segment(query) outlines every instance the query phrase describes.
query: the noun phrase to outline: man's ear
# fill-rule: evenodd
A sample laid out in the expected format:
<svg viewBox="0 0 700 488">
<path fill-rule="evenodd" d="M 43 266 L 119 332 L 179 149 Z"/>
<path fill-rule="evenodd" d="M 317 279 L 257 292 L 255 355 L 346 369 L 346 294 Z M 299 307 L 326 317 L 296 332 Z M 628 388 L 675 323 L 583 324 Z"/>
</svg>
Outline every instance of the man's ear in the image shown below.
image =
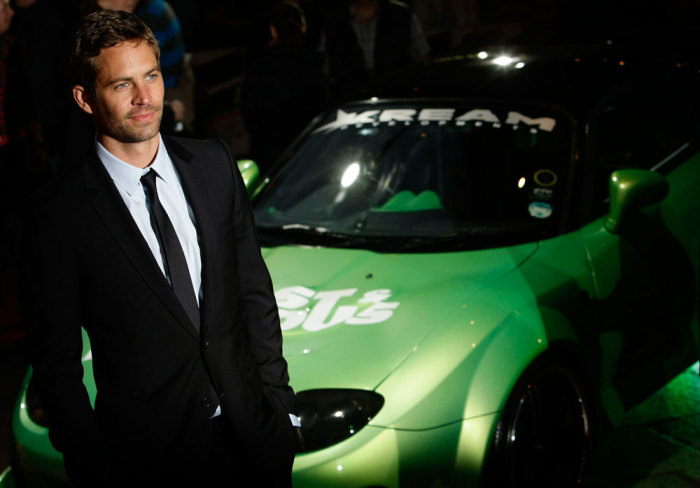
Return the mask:
<svg viewBox="0 0 700 488">
<path fill-rule="evenodd" d="M 79 85 L 75 85 L 72 90 L 74 99 L 80 108 L 84 111 L 89 114 L 94 114 L 93 103 L 92 99 L 88 93 L 83 86 Z"/>
</svg>

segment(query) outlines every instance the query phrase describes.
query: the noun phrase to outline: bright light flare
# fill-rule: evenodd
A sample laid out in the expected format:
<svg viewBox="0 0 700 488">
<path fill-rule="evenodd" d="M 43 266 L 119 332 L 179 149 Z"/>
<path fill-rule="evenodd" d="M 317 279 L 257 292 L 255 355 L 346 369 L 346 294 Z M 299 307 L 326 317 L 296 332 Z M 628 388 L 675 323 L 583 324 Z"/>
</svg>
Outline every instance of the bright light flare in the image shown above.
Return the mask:
<svg viewBox="0 0 700 488">
<path fill-rule="evenodd" d="M 352 162 L 346 169 L 341 179 L 341 187 L 346 188 L 350 187 L 358 178 L 360 174 L 360 162 Z"/>
<path fill-rule="evenodd" d="M 516 61 L 515 59 L 509 56 L 503 55 L 502 55 L 493 59 L 493 63 L 499 66 L 508 66 L 512 64 Z"/>
</svg>

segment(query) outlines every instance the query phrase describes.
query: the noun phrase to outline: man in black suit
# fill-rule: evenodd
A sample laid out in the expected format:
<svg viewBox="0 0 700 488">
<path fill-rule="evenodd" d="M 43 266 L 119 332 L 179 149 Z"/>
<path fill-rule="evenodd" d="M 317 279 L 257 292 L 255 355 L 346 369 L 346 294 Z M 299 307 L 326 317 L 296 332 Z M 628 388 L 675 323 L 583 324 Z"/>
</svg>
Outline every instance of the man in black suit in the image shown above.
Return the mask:
<svg viewBox="0 0 700 488">
<path fill-rule="evenodd" d="M 282 337 L 270 277 L 260 252 L 246 190 L 234 161 L 221 142 L 168 138 L 159 134 L 164 92 L 157 43 L 152 33 L 133 13 L 101 11 L 87 15 L 76 34 L 71 59 L 74 100 L 96 122 L 96 144 L 80 166 L 29 204 L 26 230 L 27 329 L 35 381 L 49 414 L 51 443 L 63 454 L 67 476 L 78 486 L 183 486 L 237 486 L 253 477 L 256 486 L 290 486 L 294 448 L 293 392 L 288 383 L 287 365 L 282 355 Z M 89 335 L 97 393 L 93 407 L 83 384 L 81 325 Z"/>
</svg>

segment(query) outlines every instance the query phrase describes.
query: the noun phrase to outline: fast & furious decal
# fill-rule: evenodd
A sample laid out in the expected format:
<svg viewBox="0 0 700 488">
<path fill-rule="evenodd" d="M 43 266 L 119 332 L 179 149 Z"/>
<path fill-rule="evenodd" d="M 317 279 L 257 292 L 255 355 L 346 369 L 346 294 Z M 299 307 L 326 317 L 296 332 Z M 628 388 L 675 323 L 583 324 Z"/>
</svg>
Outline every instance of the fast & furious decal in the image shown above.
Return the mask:
<svg viewBox="0 0 700 488">
<path fill-rule="evenodd" d="M 278 290 L 275 295 L 279 310 L 282 330 L 290 330 L 300 327 L 307 331 L 318 331 L 342 324 L 355 325 L 375 324 L 388 320 L 400 303 L 387 301 L 391 296 L 391 290 L 385 289 L 374 290 L 365 292 L 359 299 L 351 300 L 346 299 L 357 295 L 358 290 L 355 288 L 331 291 L 315 291 L 309 288 L 301 286 L 294 286 Z M 342 305 L 343 299 L 355 303 L 354 305 Z"/>
</svg>

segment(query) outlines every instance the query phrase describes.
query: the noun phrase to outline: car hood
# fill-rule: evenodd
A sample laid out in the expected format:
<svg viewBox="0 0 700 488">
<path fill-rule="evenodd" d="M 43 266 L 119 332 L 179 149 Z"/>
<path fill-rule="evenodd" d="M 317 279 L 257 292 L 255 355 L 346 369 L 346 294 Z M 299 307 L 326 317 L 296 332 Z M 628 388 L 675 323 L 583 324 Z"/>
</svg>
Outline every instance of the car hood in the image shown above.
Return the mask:
<svg viewBox="0 0 700 488">
<path fill-rule="evenodd" d="M 262 249 L 272 276 L 284 335 L 284 353 L 288 362 L 292 386 L 298 391 L 315 388 L 356 388 L 372 390 L 391 374 L 436 327 L 445 323 L 454 312 L 464 307 L 471 296 L 516 268 L 538 248 L 534 243 L 505 248 L 449 253 L 399 254 L 383 254 L 362 250 L 285 246 Z"/>
</svg>

